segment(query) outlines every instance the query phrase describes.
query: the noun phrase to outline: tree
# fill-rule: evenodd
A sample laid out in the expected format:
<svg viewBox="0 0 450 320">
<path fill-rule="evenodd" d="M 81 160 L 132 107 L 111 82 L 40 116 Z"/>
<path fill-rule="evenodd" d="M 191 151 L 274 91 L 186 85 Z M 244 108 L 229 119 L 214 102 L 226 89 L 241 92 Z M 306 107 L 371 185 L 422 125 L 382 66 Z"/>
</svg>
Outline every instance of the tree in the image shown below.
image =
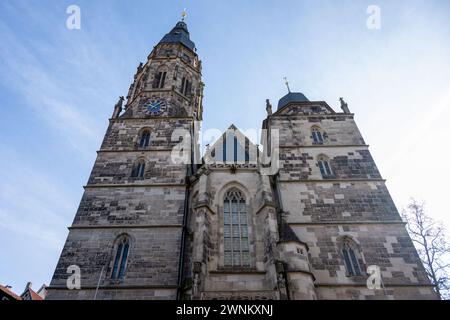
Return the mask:
<svg viewBox="0 0 450 320">
<path fill-rule="evenodd" d="M 406 210 L 403 210 L 402 216 L 407 225 L 407 229 L 415 246 L 429 278 L 434 286 L 436 291 L 442 299 L 450 299 L 450 282 L 449 278 L 450 260 L 450 247 L 444 234 L 445 230 L 442 223 L 436 221 L 426 214 L 424 203 L 411 199 Z"/>
</svg>

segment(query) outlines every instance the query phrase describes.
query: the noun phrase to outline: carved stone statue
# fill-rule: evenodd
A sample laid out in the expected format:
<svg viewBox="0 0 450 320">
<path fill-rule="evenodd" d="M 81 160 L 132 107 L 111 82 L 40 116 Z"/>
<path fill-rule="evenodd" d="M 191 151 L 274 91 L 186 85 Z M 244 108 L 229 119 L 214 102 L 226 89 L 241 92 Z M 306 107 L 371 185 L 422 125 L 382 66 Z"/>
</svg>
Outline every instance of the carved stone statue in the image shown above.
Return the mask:
<svg viewBox="0 0 450 320">
<path fill-rule="evenodd" d="M 117 118 L 120 114 L 122 111 L 124 98 L 125 97 L 121 96 L 116 104 L 114 108 L 114 112 L 113 113 L 112 118 Z"/>
<path fill-rule="evenodd" d="M 268 116 L 272 115 L 272 106 L 269 100 L 270 99 L 266 99 L 266 109 Z"/>
<path fill-rule="evenodd" d="M 194 298 L 196 298 L 198 295 L 199 277 L 199 274 L 197 273 L 194 274 L 192 289 L 192 293 Z"/>
<path fill-rule="evenodd" d="M 194 299 L 198 298 L 199 290 L 200 279 L 199 276 L 201 272 L 201 263 L 199 262 L 194 262 L 193 269 L 192 291 L 192 295 Z"/>
<path fill-rule="evenodd" d="M 344 113 L 350 113 L 350 111 L 348 107 L 348 105 L 344 100 L 342 97 L 339 99 L 341 104 L 341 109 L 342 109 Z"/>
<path fill-rule="evenodd" d="M 285 279 L 283 274 L 282 273 L 278 273 L 277 278 L 278 282 L 278 286 L 280 290 L 283 289 L 287 288 L 286 287 Z"/>
</svg>

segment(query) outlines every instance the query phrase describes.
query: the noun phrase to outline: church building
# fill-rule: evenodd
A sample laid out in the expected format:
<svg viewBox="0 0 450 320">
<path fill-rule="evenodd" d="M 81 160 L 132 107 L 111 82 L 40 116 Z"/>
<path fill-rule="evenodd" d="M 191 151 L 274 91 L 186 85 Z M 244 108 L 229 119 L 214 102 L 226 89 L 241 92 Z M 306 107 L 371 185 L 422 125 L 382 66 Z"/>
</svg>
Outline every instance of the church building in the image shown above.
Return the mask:
<svg viewBox="0 0 450 320">
<path fill-rule="evenodd" d="M 200 158 L 198 136 L 203 110 L 202 65 L 183 18 L 153 49 L 146 62 L 139 65 L 127 95 L 116 104 L 102 143 L 48 290 L 47 299 L 243 299 L 247 300 L 396 299 L 437 299 L 436 295 L 391 196 L 345 101 L 341 98 L 341 110 L 335 110 L 324 101 L 311 101 L 301 92 L 288 92 L 273 108 L 270 100 L 262 101 L 268 115 L 262 120 L 260 145 L 255 144 L 232 124 Z M 173 155 L 185 152 L 184 162 Z"/>
</svg>

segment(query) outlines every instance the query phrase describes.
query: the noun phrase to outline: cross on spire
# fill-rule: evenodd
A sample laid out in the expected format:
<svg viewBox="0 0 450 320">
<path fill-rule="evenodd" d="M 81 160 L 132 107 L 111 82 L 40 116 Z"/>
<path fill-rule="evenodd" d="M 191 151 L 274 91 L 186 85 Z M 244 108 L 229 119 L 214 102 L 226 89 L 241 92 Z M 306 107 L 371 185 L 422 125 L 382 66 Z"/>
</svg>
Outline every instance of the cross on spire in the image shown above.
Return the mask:
<svg viewBox="0 0 450 320">
<path fill-rule="evenodd" d="M 287 77 L 282 78 L 285 80 L 285 83 L 287 87 L 289 94 L 291 91 L 290 90 L 289 83 L 287 79 Z"/>
<path fill-rule="evenodd" d="M 181 16 L 182 16 L 181 22 L 182 21 L 183 21 L 183 23 L 187 15 L 187 12 L 185 8 L 182 12 Z"/>
</svg>

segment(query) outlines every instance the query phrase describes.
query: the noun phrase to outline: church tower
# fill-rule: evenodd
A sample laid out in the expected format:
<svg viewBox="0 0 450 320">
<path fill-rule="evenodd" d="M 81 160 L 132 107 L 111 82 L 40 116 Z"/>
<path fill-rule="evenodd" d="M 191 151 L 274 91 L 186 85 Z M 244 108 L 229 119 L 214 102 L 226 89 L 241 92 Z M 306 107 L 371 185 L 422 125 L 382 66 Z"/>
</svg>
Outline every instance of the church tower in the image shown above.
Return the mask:
<svg viewBox="0 0 450 320">
<path fill-rule="evenodd" d="M 48 299 L 293 299 L 433 299 L 437 298 L 399 214 L 347 104 L 341 99 L 341 112 L 336 111 L 324 101 L 310 101 L 304 94 L 291 91 L 279 100 L 277 110 L 273 112 L 270 101 L 266 100 L 267 117 L 262 122 L 262 148 L 256 145 L 233 124 L 215 143 L 208 147 L 203 158 L 198 162 L 197 122 L 202 120 L 203 84 L 201 80 L 201 64 L 183 18 L 153 49 L 145 64 L 139 64 L 126 98 L 121 97 L 115 107 L 106 133 L 48 290 Z M 377 272 L 374 287 L 369 286 L 367 269 Z"/>
<path fill-rule="evenodd" d="M 176 131 L 194 134 L 196 129 L 194 123 L 202 119 L 202 101 L 201 62 L 197 55 L 195 45 L 190 39 L 184 17 L 153 49 L 145 64 L 141 63 L 138 67 L 123 107 L 124 97 L 117 103 L 82 198 L 50 285 L 48 299 L 176 299 L 180 282 L 184 256 L 183 251 L 185 217 L 187 212 L 188 178 L 194 170 L 191 161 L 177 162 L 172 160 L 172 149 L 186 138 L 188 159 L 196 148 L 193 141 Z M 79 272 L 81 288 L 70 289 L 76 286 L 76 276 Z"/>
</svg>

